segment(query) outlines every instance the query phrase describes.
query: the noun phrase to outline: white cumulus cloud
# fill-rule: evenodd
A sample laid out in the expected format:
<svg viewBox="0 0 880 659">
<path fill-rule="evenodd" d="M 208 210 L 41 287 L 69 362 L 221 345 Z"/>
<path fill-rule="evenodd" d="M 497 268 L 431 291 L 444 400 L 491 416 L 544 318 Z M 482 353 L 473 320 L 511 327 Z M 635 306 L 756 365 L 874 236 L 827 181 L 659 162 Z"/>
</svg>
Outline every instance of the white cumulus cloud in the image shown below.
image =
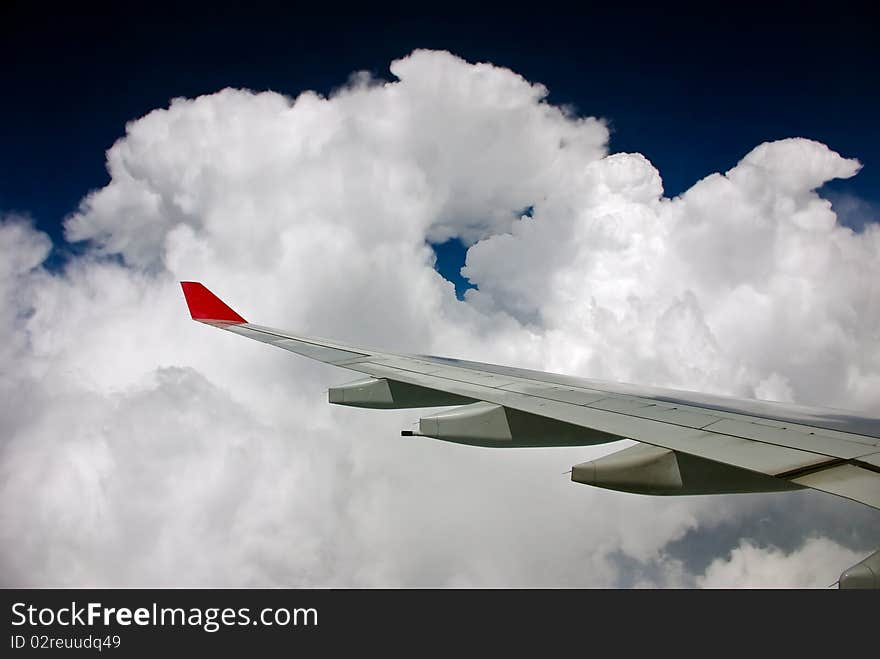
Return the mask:
<svg viewBox="0 0 880 659">
<path fill-rule="evenodd" d="M 324 390 L 353 376 L 189 321 L 177 281 L 200 279 L 251 321 L 403 352 L 426 352 L 612 379 L 864 409 L 880 403 L 879 229 L 871 223 L 858 233 L 840 225 L 830 204 L 814 191 L 827 180 L 855 175 L 860 164 L 806 138 L 760 144 L 729 172 L 710 174 L 676 199 L 664 197 L 661 174 L 639 153 L 610 153 L 604 121 L 575 115 L 546 101 L 547 89 L 499 66 L 468 63 L 446 52 L 419 50 L 391 64 L 391 83 L 360 74 L 328 97 L 228 89 L 194 99 L 179 99 L 132 122 L 106 155 L 111 182 L 87 195 L 65 224 L 67 239 L 88 245 L 58 272 L 42 266 L 52 244 L 20 216 L 0 222 L 2 445 L 0 449 L 0 582 L 10 585 L 618 585 L 627 561 L 663 563 L 663 548 L 693 532 L 761 511 L 770 497 L 651 498 L 596 490 L 570 483 L 562 471 L 614 448 L 491 451 L 398 436 L 420 415 L 417 411 L 373 412 L 327 406 Z M 477 286 L 462 303 L 434 268 L 430 242 L 459 235 L 470 247 L 464 272 Z M 763 550 L 741 570 L 747 546 L 737 544 L 731 558 L 712 565 L 700 585 L 748 585 L 779 556 Z M 842 532 L 836 525 L 797 506 L 803 494 L 786 494 L 805 538 Z M 819 538 L 821 557 L 839 574 L 860 551 Z M 649 583 L 686 584 L 687 560 Z M 813 585 L 812 572 L 786 568 L 787 585 Z M 812 559 L 804 552 L 785 557 L 786 566 Z"/>
<path fill-rule="evenodd" d="M 747 587 L 752 588 L 784 588 L 796 584 L 802 587 L 826 588 L 835 583 L 840 573 L 834 570 L 833 565 L 851 565 L 865 557 L 861 554 L 848 549 L 826 538 L 810 538 L 798 549 L 788 554 L 776 547 L 760 548 L 746 540 L 730 552 L 729 556 L 716 559 L 696 582 L 700 587 L 715 588 Z"/>
</svg>

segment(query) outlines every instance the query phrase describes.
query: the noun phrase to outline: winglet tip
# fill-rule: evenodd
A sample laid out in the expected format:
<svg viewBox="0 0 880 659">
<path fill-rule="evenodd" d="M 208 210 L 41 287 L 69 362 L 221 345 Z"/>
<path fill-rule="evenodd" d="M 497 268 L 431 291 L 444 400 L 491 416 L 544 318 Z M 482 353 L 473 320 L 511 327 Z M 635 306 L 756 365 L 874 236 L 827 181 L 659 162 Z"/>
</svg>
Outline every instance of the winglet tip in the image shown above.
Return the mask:
<svg viewBox="0 0 880 659">
<path fill-rule="evenodd" d="M 200 282 L 188 281 L 180 281 L 181 285 L 192 319 L 203 322 L 246 323 L 247 321 L 222 301 Z"/>
</svg>

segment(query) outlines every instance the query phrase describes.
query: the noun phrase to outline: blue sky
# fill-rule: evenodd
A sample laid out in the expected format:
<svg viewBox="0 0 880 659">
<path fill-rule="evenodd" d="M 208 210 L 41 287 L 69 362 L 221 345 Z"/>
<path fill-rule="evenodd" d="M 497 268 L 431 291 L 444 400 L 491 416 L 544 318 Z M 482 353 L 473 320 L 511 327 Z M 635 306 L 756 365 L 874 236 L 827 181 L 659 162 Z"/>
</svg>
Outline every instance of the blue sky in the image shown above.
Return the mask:
<svg viewBox="0 0 880 659">
<path fill-rule="evenodd" d="M 823 193 L 836 203 L 841 220 L 858 229 L 864 221 L 876 219 L 880 198 L 880 132 L 876 131 L 878 47 L 869 15 L 803 3 L 778 10 L 708 12 L 648 8 L 517 11 L 455 12 L 427 17 L 401 10 L 382 15 L 330 13 L 322 15 L 299 14 L 277 2 L 203 11 L 160 5 L 130 13 L 112 6 L 76 13 L 46 13 L 23 3 L 1 10 L 5 102 L 0 107 L 0 210 L 26 213 L 60 245 L 62 220 L 86 193 L 107 183 L 103 152 L 124 133 L 126 123 L 179 96 L 190 97 L 231 86 L 296 94 L 307 88 L 326 94 L 344 82 L 352 71 L 365 69 L 388 80 L 390 61 L 420 47 L 447 49 L 470 61 L 490 61 L 549 87 L 551 103 L 570 105 L 576 112 L 605 118 L 612 129 L 610 151 L 641 151 L 660 170 L 667 196 L 675 196 L 707 174 L 728 169 L 758 143 L 799 135 L 818 140 L 845 156 L 859 158 L 864 168 L 855 178 L 828 183 Z M 438 251 L 438 269 L 463 292 L 465 283 L 457 273 L 464 259 L 463 245 L 454 240 Z"/>
</svg>

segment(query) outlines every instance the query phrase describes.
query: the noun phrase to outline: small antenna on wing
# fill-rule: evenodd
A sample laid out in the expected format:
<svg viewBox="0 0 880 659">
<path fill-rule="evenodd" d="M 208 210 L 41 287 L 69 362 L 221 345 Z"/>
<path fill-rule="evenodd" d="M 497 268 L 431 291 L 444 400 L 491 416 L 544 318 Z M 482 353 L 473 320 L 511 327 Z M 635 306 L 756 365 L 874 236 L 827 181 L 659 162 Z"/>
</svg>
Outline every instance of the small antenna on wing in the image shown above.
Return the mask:
<svg viewBox="0 0 880 659">
<path fill-rule="evenodd" d="M 405 437 L 416 436 L 424 436 L 417 430 L 401 430 L 401 436 L 407 436 Z M 419 421 L 410 423 L 413 428 L 417 428 L 419 425 Z"/>
</svg>

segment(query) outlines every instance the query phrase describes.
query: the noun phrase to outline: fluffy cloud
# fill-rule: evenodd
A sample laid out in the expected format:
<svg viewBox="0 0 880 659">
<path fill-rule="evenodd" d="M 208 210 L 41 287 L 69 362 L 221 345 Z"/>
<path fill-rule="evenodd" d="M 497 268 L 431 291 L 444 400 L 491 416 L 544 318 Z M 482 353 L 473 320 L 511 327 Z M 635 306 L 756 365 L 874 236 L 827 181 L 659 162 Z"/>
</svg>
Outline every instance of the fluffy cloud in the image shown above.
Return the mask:
<svg viewBox="0 0 880 659">
<path fill-rule="evenodd" d="M 760 548 L 746 541 L 734 549 L 728 557 L 716 559 L 697 581 L 698 586 L 712 588 L 749 587 L 758 588 L 785 588 L 797 583 L 804 587 L 825 588 L 833 584 L 839 575 L 828 567 L 835 565 L 850 565 L 865 557 L 861 553 L 854 552 L 826 538 L 809 538 L 800 549 L 788 554 L 774 547 Z"/>
<path fill-rule="evenodd" d="M 128 124 L 125 135 L 107 153 L 109 184 L 85 197 L 66 224 L 67 239 L 88 242 L 84 254 L 54 273 L 42 267 L 50 242 L 20 217 L 0 223 L 2 454 L 0 454 L 0 581 L 7 584 L 630 585 L 627 561 L 666 571 L 647 583 L 747 584 L 764 568 L 739 568 L 750 547 L 736 540 L 698 583 L 685 560 L 666 561 L 664 547 L 703 530 L 779 505 L 764 496 L 664 499 L 605 492 L 573 484 L 563 474 L 573 464 L 616 448 L 492 451 L 398 437 L 418 412 L 372 412 L 325 405 L 324 389 L 347 374 L 188 321 L 177 280 L 201 279 L 253 321 L 405 352 L 430 352 L 620 380 L 870 409 L 880 401 L 880 320 L 873 287 L 880 275 L 880 232 L 874 224 L 857 233 L 838 224 L 832 206 L 814 192 L 824 181 L 855 175 L 859 163 L 803 138 L 759 145 L 728 173 L 711 175 L 674 200 L 664 197 L 660 173 L 640 154 L 607 154 L 608 132 L 600 119 L 580 118 L 545 101 L 546 90 L 499 66 L 471 64 L 443 52 L 419 51 L 392 63 L 393 83 L 361 75 L 326 99 L 309 91 L 295 97 L 228 89 L 195 99 L 181 99 Z M 435 272 L 427 241 L 459 236 L 470 246 L 465 273 L 479 288 L 456 300 L 452 286 Z M 782 495 L 801 523 L 801 538 L 845 533 L 830 520 L 797 506 L 804 494 Z M 814 555 L 762 552 L 747 565 L 794 566 Z M 838 572 L 853 563 L 848 549 L 819 550 Z M 789 585 L 812 585 L 810 573 L 784 567 Z"/>
</svg>

